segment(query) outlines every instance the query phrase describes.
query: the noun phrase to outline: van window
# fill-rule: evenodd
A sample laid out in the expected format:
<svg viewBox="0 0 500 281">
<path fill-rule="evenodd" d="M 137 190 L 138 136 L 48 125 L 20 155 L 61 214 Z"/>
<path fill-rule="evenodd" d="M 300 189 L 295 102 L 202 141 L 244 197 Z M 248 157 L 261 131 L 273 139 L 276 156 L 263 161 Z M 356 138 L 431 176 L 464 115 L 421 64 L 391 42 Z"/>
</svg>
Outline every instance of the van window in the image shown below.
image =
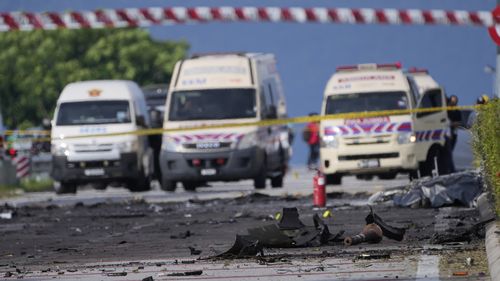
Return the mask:
<svg viewBox="0 0 500 281">
<path fill-rule="evenodd" d="M 333 114 L 357 112 L 365 112 L 387 110 L 395 110 L 408 109 L 409 103 L 406 93 L 402 91 L 395 91 L 393 92 L 380 92 L 360 93 L 356 93 L 333 95 L 328 96 L 325 110 L 325 114 Z"/>
<path fill-rule="evenodd" d="M 131 123 L 131 118 L 129 102 L 126 100 L 114 100 L 112 101 L 92 101 L 70 102 L 61 103 L 58 110 L 56 125 L 60 126 L 71 125 L 84 125 L 103 124 L 126 123 Z"/>
<path fill-rule="evenodd" d="M 442 107 L 442 102 L 441 91 L 437 89 L 438 90 L 432 90 L 427 92 L 422 98 L 421 105 L 420 107 L 423 108 Z"/>
<path fill-rule="evenodd" d="M 256 117 L 256 98 L 254 89 L 207 89 L 203 90 L 181 91 L 172 93 L 169 115 L 169 120 L 173 121 L 226 119 L 247 118 L 251 118 Z"/>
</svg>

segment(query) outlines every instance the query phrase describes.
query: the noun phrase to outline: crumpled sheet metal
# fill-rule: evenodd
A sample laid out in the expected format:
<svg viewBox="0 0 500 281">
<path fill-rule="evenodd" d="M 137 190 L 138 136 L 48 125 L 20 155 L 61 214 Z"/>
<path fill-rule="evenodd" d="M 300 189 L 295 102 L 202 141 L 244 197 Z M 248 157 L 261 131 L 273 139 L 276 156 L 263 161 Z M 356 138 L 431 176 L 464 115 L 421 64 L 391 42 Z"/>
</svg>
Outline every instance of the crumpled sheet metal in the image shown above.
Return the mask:
<svg viewBox="0 0 500 281">
<path fill-rule="evenodd" d="M 331 234 L 327 226 L 316 213 L 313 217 L 314 226 L 307 226 L 302 223 L 299 218 L 298 212 L 296 208 L 285 208 L 281 219 L 278 224 L 272 224 L 248 229 L 248 235 L 237 235 L 236 240 L 232 247 L 227 251 L 215 257 L 229 258 L 233 257 L 254 256 L 259 253 L 263 254 L 262 248 L 314 247 L 334 242 L 339 242 L 343 241 L 342 235 L 345 231 L 340 231 L 336 234 Z"/>
<path fill-rule="evenodd" d="M 407 193 L 400 195 L 395 195 L 393 201 L 396 206 L 408 207 L 417 205 L 421 206 L 424 205 L 425 201 L 429 201 L 431 207 L 435 208 L 458 203 L 464 206 L 473 207 L 474 201 L 483 191 L 481 182 L 478 173 L 474 171 L 466 171 L 433 178 L 426 178 L 411 182 L 410 189 Z"/>
</svg>

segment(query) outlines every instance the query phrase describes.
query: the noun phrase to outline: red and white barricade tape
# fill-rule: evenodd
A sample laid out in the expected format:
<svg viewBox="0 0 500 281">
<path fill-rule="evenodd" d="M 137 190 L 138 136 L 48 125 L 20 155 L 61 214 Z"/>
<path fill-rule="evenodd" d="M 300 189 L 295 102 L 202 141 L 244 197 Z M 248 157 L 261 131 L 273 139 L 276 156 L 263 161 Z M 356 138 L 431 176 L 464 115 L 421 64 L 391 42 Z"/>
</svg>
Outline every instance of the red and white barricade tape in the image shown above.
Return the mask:
<svg viewBox="0 0 500 281">
<path fill-rule="evenodd" d="M 16 168 L 16 177 L 19 178 L 23 178 L 29 175 L 30 169 L 30 158 L 27 156 L 21 155 L 19 155 L 11 159 L 13 164 Z"/>
<path fill-rule="evenodd" d="M 309 23 L 367 24 L 410 25 L 451 25 L 474 26 L 493 26 L 497 21 L 490 11 L 470 11 L 458 10 L 454 11 L 438 10 L 424 10 L 410 9 L 406 10 L 390 9 L 374 9 L 362 8 L 358 9 L 346 8 L 334 8 L 314 7 L 310 8 L 294 7 L 158 7 L 144 8 L 106 9 L 91 11 L 45 12 L 40 13 L 26 12 L 0 12 L 0 31 L 67 28 L 71 29 L 90 28 L 98 28 L 145 27 L 156 25 L 162 25 L 192 23 L 225 22 L 276 22 Z"/>
</svg>

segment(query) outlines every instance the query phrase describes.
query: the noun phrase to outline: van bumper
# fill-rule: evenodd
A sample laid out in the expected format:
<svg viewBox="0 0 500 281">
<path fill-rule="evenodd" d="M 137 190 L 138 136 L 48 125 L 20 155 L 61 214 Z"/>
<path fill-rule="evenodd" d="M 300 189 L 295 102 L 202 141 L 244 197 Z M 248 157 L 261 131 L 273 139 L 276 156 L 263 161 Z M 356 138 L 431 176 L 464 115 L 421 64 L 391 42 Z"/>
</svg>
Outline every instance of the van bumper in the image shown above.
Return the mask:
<svg viewBox="0 0 500 281">
<path fill-rule="evenodd" d="M 107 159 L 88 161 L 68 161 L 67 156 L 53 156 L 51 176 L 57 181 L 81 183 L 97 181 L 107 181 L 105 182 L 119 181 L 132 179 L 136 179 L 140 176 L 137 155 L 134 153 L 121 153 L 119 160 L 105 160 Z"/>
<path fill-rule="evenodd" d="M 234 150 L 219 152 L 201 152 L 189 153 L 173 152 L 162 150 L 160 157 L 160 162 L 163 178 L 167 180 L 178 181 L 235 181 L 245 179 L 250 179 L 256 177 L 264 163 L 265 155 L 263 149 L 256 147 L 240 150 Z M 215 172 L 213 175 L 204 174 L 206 171 Z M 194 165 L 192 160 L 199 161 L 200 165 Z M 218 159 L 223 159 L 223 163 L 218 163 Z"/>
<path fill-rule="evenodd" d="M 320 148 L 320 154 L 321 164 L 324 173 L 329 174 L 337 173 L 346 174 L 373 174 L 389 172 L 407 172 L 418 168 L 418 163 L 413 145 L 400 145 L 399 149 L 384 149 L 361 154 L 353 151 L 348 152 L 344 151 L 341 153 L 339 149 L 325 148 Z M 372 165 L 378 162 L 378 165 Z M 373 160 L 368 163 L 371 158 Z"/>
</svg>

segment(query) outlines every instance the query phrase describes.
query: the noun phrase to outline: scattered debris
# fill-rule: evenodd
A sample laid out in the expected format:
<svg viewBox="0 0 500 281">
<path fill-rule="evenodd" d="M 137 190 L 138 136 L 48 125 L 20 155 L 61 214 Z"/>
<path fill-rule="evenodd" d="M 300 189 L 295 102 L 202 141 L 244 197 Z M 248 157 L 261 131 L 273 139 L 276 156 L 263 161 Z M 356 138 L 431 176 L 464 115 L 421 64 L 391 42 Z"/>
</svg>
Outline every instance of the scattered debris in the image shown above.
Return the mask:
<svg viewBox="0 0 500 281">
<path fill-rule="evenodd" d="M 192 255 L 200 255 L 202 251 L 200 250 L 198 250 L 193 247 L 190 246 L 188 247 L 190 251 L 191 256 Z"/>
<path fill-rule="evenodd" d="M 127 276 L 127 272 L 113 272 L 111 273 L 107 273 L 106 276 L 110 277 L 114 277 Z"/>
<path fill-rule="evenodd" d="M 167 274 L 166 276 L 197 276 L 202 275 L 203 271 L 201 270 L 197 270 L 193 271 L 177 272 Z"/>
<path fill-rule="evenodd" d="M 416 207 L 427 206 L 428 200 L 430 207 L 436 208 L 449 205 L 458 204 L 469 207 L 473 207 L 474 201 L 482 192 L 482 186 L 478 172 L 472 171 L 461 172 L 432 178 L 427 177 L 417 180 L 411 182 L 406 193 L 395 195 L 393 201 L 396 206 L 409 207 Z"/>
<path fill-rule="evenodd" d="M 314 226 L 306 226 L 299 218 L 298 210 L 295 208 L 284 208 L 278 224 L 271 224 L 260 227 L 247 229 L 249 235 L 237 235 L 236 240 L 231 248 L 227 251 L 217 256 L 225 258 L 231 257 L 254 256 L 260 253 L 263 255 L 263 247 L 274 248 L 303 247 L 312 247 L 324 245 L 333 242 L 339 242 L 343 240 L 341 237 L 345 231 L 340 231 L 334 235 L 331 234 L 327 226 L 316 213 L 313 217 Z"/>
<path fill-rule="evenodd" d="M 379 253 L 365 253 L 361 254 L 356 257 L 356 260 L 362 260 L 381 259 L 390 259 L 390 253 L 386 252 L 383 252 Z"/>
<path fill-rule="evenodd" d="M 365 225 L 361 233 L 357 235 L 346 237 L 344 240 L 344 244 L 347 246 L 356 245 L 364 242 L 373 243 L 379 243 L 382 239 L 383 237 L 382 230 L 378 225 L 374 223 L 370 223 L 370 224 Z"/>
<path fill-rule="evenodd" d="M 15 212 L 13 211 L 8 211 L 0 213 L 0 219 L 12 219 L 15 214 Z"/>
<path fill-rule="evenodd" d="M 101 215 L 95 217 L 95 218 L 114 219 L 120 219 L 135 218 L 144 217 L 147 215 L 143 213 L 133 213 L 123 214 L 117 213 L 119 214 Z"/>
<path fill-rule="evenodd" d="M 186 238 L 191 236 L 194 234 L 188 230 L 187 231 L 179 233 L 178 235 L 171 235 L 170 238 L 173 239 L 186 239 Z"/>
<path fill-rule="evenodd" d="M 142 281 L 154 281 L 153 277 L 151 276 L 145 278 L 143 278 Z"/>
<path fill-rule="evenodd" d="M 259 252 L 263 257 L 263 246 L 259 242 L 259 241 L 254 239 L 250 236 L 246 235 L 236 235 L 236 239 L 233 245 L 230 249 L 225 252 L 218 255 L 215 257 L 227 258 L 253 256 L 257 255 Z"/>
<path fill-rule="evenodd" d="M 181 264 L 194 264 L 195 262 L 195 260 L 183 260 L 182 259 Z"/>
<path fill-rule="evenodd" d="M 468 276 L 468 272 L 466 271 L 455 271 L 457 272 L 453 272 L 453 276 Z"/>
<path fill-rule="evenodd" d="M 471 266 L 474 264 L 474 260 L 470 257 L 467 257 L 466 260 L 466 265 L 470 267 Z"/>
<path fill-rule="evenodd" d="M 433 244 L 441 244 L 450 243 L 465 242 L 470 243 L 474 237 L 481 238 L 485 237 L 482 231 L 485 225 L 490 222 L 495 220 L 495 218 L 492 218 L 475 224 L 468 228 L 460 230 L 456 230 L 452 232 L 434 233 L 432 237 L 430 243 Z"/>
<path fill-rule="evenodd" d="M 6 273 L 5 271 L 4 277 L 12 277 L 13 275 L 13 273 L 9 271 L 7 271 Z"/>
<path fill-rule="evenodd" d="M 366 223 L 369 224 L 375 223 L 376 224 L 381 228 L 383 235 L 384 236 L 390 239 L 392 239 L 398 241 L 402 241 L 404 237 L 404 235 L 406 231 L 404 228 L 397 228 L 389 225 L 384 222 L 378 215 L 374 213 L 372 208 L 370 205 L 370 213 L 365 219 Z"/>
</svg>

